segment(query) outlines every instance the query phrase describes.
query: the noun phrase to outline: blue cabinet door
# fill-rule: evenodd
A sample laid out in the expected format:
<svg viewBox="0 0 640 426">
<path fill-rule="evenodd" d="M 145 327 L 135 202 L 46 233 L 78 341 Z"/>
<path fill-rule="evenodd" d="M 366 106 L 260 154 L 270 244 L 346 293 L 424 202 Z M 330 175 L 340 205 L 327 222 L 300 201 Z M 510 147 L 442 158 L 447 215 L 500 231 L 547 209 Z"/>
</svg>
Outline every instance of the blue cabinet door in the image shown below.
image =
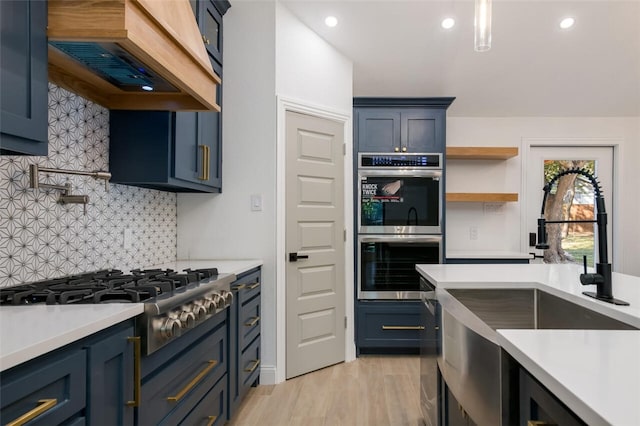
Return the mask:
<svg viewBox="0 0 640 426">
<path fill-rule="evenodd" d="M 441 109 L 408 109 L 402 111 L 401 118 L 401 151 L 412 152 L 439 153 L 444 152 L 445 142 L 445 110 Z"/>
<path fill-rule="evenodd" d="M 122 425 L 133 425 L 134 419 L 134 408 L 126 404 L 134 399 L 133 352 L 134 354 L 133 343 L 128 339 L 134 335 L 133 323 L 129 322 L 122 326 L 114 327 L 110 333 L 97 342 L 87 346 L 88 364 L 88 400 L 87 419 L 89 424 Z"/>
<path fill-rule="evenodd" d="M 47 131 L 48 108 L 47 49 L 46 29 L 47 23 L 47 1 L 2 0 L 0 6 L 0 154 L 47 155 L 48 148 Z"/>
<path fill-rule="evenodd" d="M 421 344 L 421 338 L 426 327 L 421 318 L 420 301 L 406 301 L 363 301 L 356 306 L 357 314 L 357 344 L 359 353 L 373 353 L 396 352 L 417 353 Z"/>
<path fill-rule="evenodd" d="M 356 138 L 359 152 L 392 152 L 400 150 L 401 126 L 400 110 L 386 109 L 373 109 L 363 108 L 357 110 L 356 114 L 357 126 L 357 134 Z"/>
</svg>

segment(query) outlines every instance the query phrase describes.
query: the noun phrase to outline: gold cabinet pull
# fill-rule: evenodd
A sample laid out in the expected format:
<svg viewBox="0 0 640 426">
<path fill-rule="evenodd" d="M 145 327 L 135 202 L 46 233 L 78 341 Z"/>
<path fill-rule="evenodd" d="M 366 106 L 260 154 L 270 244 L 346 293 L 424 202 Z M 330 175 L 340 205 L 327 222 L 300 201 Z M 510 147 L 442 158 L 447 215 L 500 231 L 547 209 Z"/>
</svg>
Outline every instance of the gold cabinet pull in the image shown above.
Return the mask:
<svg viewBox="0 0 640 426">
<path fill-rule="evenodd" d="M 42 399 L 38 401 L 38 406 L 24 414 L 18 418 L 6 424 L 6 426 L 21 426 L 32 420 L 42 414 L 46 412 L 52 408 L 58 403 L 56 397 L 51 399 Z"/>
<path fill-rule="evenodd" d="M 554 423 L 549 423 L 544 421 L 536 420 L 528 420 L 527 425 L 528 426 L 556 426 L 556 424 Z"/>
<path fill-rule="evenodd" d="M 203 41 L 206 45 L 210 45 L 210 40 L 204 35 L 202 35 L 202 39 Z"/>
<path fill-rule="evenodd" d="M 139 407 L 140 403 L 141 387 L 141 337 L 129 337 L 126 339 L 134 344 L 134 400 L 127 401 L 126 405 L 130 407 Z"/>
<path fill-rule="evenodd" d="M 260 360 L 258 359 L 254 361 L 250 367 L 244 369 L 244 371 L 250 373 L 254 371 L 260 364 Z"/>
<path fill-rule="evenodd" d="M 207 182 L 210 178 L 210 147 L 206 145 L 205 146 L 205 150 L 206 154 L 205 159 L 205 179 Z"/>
<path fill-rule="evenodd" d="M 395 147 L 394 150 L 395 152 L 399 152 L 399 147 Z"/>
<path fill-rule="evenodd" d="M 382 328 L 384 330 L 423 330 L 426 328 L 423 326 L 389 326 L 383 325 Z"/>
<path fill-rule="evenodd" d="M 208 416 L 208 420 L 207 426 L 212 426 L 215 422 L 217 418 L 217 416 Z"/>
<path fill-rule="evenodd" d="M 232 286 L 232 289 L 235 290 L 240 290 L 246 287 L 246 285 L 244 284 L 240 284 Z"/>
<path fill-rule="evenodd" d="M 219 363 L 215 360 L 209 360 L 208 365 L 181 390 L 177 395 L 173 396 L 167 397 L 167 401 L 176 402 L 183 398 L 185 394 L 186 394 L 195 386 Z"/>
<path fill-rule="evenodd" d="M 248 286 L 248 289 L 251 290 L 252 290 L 258 287 L 259 285 L 260 287 L 260 283 L 259 281 L 253 284 Z"/>
<path fill-rule="evenodd" d="M 406 152 L 407 151 L 407 147 L 405 146 L 406 147 L 402 147 L 402 152 Z"/>
<path fill-rule="evenodd" d="M 245 326 L 249 327 L 253 327 L 259 320 L 260 322 L 260 316 L 255 316 L 257 317 L 253 317 L 252 320 L 249 321 L 245 323 Z"/>
<path fill-rule="evenodd" d="M 206 180 L 206 150 L 207 146 L 205 145 L 199 145 L 199 149 L 200 147 L 202 151 L 202 160 L 201 175 L 197 178 L 200 180 Z"/>
</svg>

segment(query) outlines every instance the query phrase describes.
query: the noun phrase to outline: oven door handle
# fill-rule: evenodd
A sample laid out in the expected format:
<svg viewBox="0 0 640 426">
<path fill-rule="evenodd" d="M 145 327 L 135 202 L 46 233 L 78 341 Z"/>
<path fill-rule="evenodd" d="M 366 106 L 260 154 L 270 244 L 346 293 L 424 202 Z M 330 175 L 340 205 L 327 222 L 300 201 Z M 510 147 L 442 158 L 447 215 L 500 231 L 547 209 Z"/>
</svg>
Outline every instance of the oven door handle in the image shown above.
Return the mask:
<svg viewBox="0 0 640 426">
<path fill-rule="evenodd" d="M 411 244 L 414 243 L 438 243 L 442 241 L 442 236 L 418 236 L 396 235 L 382 235 L 380 236 L 360 236 L 360 242 L 364 243 L 373 242 L 398 242 Z"/>
</svg>

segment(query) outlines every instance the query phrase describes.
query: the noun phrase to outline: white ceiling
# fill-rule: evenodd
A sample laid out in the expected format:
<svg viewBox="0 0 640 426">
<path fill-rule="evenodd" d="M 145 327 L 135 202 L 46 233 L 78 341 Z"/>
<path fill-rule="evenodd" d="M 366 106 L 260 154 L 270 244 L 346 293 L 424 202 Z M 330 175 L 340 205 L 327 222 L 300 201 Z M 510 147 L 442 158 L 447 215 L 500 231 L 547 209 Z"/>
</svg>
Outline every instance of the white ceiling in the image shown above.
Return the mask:
<svg viewBox="0 0 640 426">
<path fill-rule="evenodd" d="M 547 1 L 493 0 L 492 48 L 487 52 L 479 53 L 473 50 L 473 26 L 474 2 L 469 0 L 362 1 L 282 0 L 283 4 L 305 24 L 353 61 L 353 96 L 453 96 L 457 98 L 449 110 L 451 116 L 640 116 L 640 0 L 624 1 L 609 0 Z M 574 16 L 577 22 L 571 30 L 561 30 L 557 24 L 565 16 Z M 440 22 L 446 16 L 454 17 L 457 25 L 451 30 L 441 29 Z M 333 14 L 340 21 L 336 28 L 325 27 L 324 18 Z"/>
</svg>

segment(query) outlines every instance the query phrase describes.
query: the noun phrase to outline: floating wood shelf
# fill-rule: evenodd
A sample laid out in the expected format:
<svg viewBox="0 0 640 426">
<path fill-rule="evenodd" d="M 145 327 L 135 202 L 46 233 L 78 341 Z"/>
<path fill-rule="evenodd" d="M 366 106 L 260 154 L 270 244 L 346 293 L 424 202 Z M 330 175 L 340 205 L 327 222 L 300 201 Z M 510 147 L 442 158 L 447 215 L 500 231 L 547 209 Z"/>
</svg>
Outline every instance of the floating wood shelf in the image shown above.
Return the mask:
<svg viewBox="0 0 640 426">
<path fill-rule="evenodd" d="M 449 202 L 518 202 L 518 193 L 446 193 L 446 201 Z"/>
<path fill-rule="evenodd" d="M 518 155 L 518 147 L 446 147 L 446 159 L 478 159 L 501 160 L 505 160 L 514 157 Z"/>
</svg>

